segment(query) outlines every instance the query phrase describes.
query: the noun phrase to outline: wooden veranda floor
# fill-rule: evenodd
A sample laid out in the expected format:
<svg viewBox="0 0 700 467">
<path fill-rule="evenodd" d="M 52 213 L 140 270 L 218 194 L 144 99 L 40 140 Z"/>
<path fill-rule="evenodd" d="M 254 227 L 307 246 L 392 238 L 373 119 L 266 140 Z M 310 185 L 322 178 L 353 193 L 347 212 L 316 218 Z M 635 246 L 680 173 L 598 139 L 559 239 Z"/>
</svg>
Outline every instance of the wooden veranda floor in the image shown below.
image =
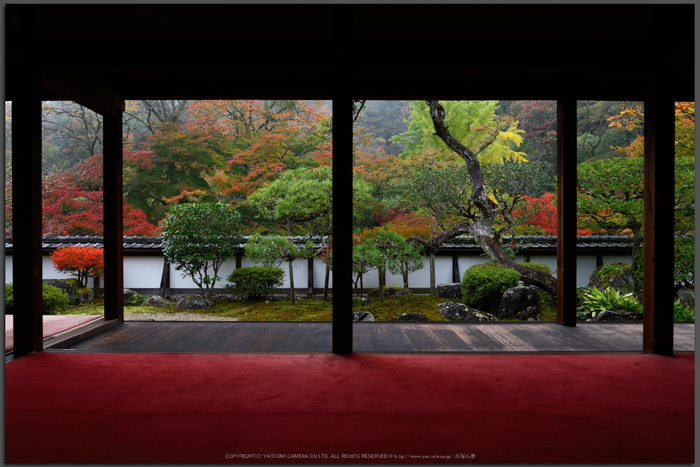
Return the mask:
<svg viewBox="0 0 700 467">
<path fill-rule="evenodd" d="M 566 327 L 553 323 L 424 323 L 369 323 L 354 323 L 354 335 L 353 348 L 354 352 L 411 353 L 453 352 L 458 353 L 476 353 L 545 352 L 550 353 L 584 352 L 642 352 L 642 323 L 581 323 L 574 327 Z M 331 323 L 305 322 L 127 322 L 57 351 L 148 353 L 258 353 L 281 352 L 302 353 L 331 351 Z M 675 323 L 674 328 L 674 352 L 693 352 L 695 348 L 694 323 Z"/>
</svg>

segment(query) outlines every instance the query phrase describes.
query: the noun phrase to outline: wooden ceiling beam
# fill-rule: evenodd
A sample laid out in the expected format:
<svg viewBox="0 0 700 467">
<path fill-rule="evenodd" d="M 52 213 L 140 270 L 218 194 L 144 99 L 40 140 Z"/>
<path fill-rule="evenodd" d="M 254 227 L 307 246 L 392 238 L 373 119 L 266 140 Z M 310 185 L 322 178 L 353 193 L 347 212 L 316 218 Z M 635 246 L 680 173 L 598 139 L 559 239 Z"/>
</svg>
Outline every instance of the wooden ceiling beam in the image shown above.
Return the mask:
<svg viewBox="0 0 700 467">
<path fill-rule="evenodd" d="M 79 104 L 83 105 L 98 113 L 114 115 L 120 110 L 124 110 L 124 100 L 121 96 L 104 86 L 99 82 L 80 72 L 46 72 L 42 74 L 41 83 L 43 87 Z"/>
</svg>

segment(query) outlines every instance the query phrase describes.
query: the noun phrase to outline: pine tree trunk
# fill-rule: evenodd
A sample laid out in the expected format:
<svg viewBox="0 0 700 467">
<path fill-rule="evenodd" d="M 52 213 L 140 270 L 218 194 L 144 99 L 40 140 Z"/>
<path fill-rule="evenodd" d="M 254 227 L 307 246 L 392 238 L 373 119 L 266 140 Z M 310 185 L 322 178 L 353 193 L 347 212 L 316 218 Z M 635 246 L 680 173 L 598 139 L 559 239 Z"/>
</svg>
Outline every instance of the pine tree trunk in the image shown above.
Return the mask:
<svg viewBox="0 0 700 467">
<path fill-rule="evenodd" d="M 517 270 L 521 275 L 521 279 L 525 282 L 539 287 L 556 297 L 557 289 L 557 281 L 551 275 L 518 265 L 504 254 L 490 233 L 497 213 L 497 206 L 493 200 L 488 197 L 488 192 L 479 162 L 474 152 L 457 140 L 449 131 L 445 123 L 446 115 L 444 108 L 435 100 L 425 101 L 430 109 L 430 113 L 437 136 L 452 150 L 463 159 L 466 164 L 472 188 L 471 200 L 480 213 L 480 218 L 474 223 L 464 223 L 455 227 L 448 232 L 444 232 L 433 240 L 441 239 L 442 241 L 435 241 L 434 245 L 438 245 L 446 238 L 451 238 L 464 231 L 469 232 L 474 238 L 476 242 L 495 263 Z M 431 277 L 431 291 L 433 286 Z"/>
<path fill-rule="evenodd" d="M 436 294 L 435 288 L 436 286 L 435 282 L 436 282 L 435 259 L 435 253 L 434 249 L 431 249 L 430 254 L 430 295 L 435 296 Z"/>
<path fill-rule="evenodd" d="M 290 260 L 289 263 L 290 288 L 290 296 L 291 304 L 294 305 L 295 303 L 294 290 L 294 286 L 293 265 L 293 260 Z"/>
<path fill-rule="evenodd" d="M 381 272 L 379 272 L 379 298 L 380 302 L 383 302 L 384 298 L 384 291 L 383 276 Z"/>
</svg>

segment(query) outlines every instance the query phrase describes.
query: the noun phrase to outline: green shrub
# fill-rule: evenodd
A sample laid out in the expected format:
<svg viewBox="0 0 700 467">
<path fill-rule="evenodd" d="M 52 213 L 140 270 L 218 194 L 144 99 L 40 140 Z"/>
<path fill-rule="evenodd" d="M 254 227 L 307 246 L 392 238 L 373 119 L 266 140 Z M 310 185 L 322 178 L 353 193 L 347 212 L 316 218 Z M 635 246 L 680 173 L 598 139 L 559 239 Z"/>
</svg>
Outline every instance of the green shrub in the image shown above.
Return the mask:
<svg viewBox="0 0 700 467">
<path fill-rule="evenodd" d="M 232 289 L 234 293 L 242 295 L 244 300 L 248 301 L 264 299 L 274 288 L 282 285 L 284 276 L 284 270 L 280 268 L 264 266 L 252 266 L 250 267 L 244 267 L 234 270 L 228 277 L 228 288 Z"/>
<path fill-rule="evenodd" d="M 517 286 L 520 276 L 518 272 L 512 269 L 500 266 L 493 263 L 487 263 L 485 264 L 475 265 L 467 269 L 463 276 L 461 287 L 464 303 L 481 311 L 492 313 L 496 313 L 503 294 L 507 289 Z"/>
<path fill-rule="evenodd" d="M 692 308 L 681 305 L 680 300 L 676 299 L 674 302 L 674 321 L 694 321 L 694 309 Z"/>
<path fill-rule="evenodd" d="M 695 240 L 694 236 L 676 236 L 674 243 L 674 287 L 675 293 L 682 289 L 695 289 L 694 279 L 695 271 Z M 642 245 L 637 255 L 638 265 L 638 269 L 636 273 L 639 279 L 643 279 L 644 267 L 643 254 L 644 256 L 644 246 Z"/>
<path fill-rule="evenodd" d="M 148 296 L 136 292 L 132 298 L 123 304 L 126 306 L 139 306 L 141 305 L 148 300 Z"/>
<path fill-rule="evenodd" d="M 13 284 L 6 284 L 5 287 L 5 313 L 8 314 L 13 314 Z"/>
<path fill-rule="evenodd" d="M 64 311 L 68 308 L 69 301 L 68 296 L 59 289 L 46 283 L 42 283 L 42 314 L 52 314 Z M 13 284 L 5 284 L 5 310 L 6 314 L 12 314 L 14 305 L 13 294 Z"/>
<path fill-rule="evenodd" d="M 517 264 L 536 270 L 547 273 L 548 274 L 553 274 L 553 270 L 552 269 L 549 265 L 541 263 L 525 262 L 521 262 L 517 263 Z"/>
<path fill-rule="evenodd" d="M 42 283 L 42 295 L 43 299 L 42 306 L 42 310 L 43 314 L 53 314 L 65 311 L 68 307 L 69 301 L 68 296 L 59 289 L 46 283 Z"/>
</svg>

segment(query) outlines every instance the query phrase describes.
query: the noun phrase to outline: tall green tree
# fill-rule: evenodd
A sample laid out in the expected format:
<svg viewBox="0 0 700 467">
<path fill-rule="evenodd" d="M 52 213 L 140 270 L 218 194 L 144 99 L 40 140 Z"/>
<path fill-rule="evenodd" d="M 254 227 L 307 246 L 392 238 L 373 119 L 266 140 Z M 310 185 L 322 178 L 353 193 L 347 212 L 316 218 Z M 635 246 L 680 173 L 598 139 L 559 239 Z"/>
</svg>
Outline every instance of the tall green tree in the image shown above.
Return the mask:
<svg viewBox="0 0 700 467">
<path fill-rule="evenodd" d="M 577 168 L 578 210 L 580 216 L 591 220 L 604 229 L 618 232 L 628 230 L 632 233 L 634 240 L 632 256 L 632 269 L 636 271 L 639 267 L 639 251 L 643 238 L 644 202 L 644 158 L 617 158 L 579 164 Z M 692 219 L 695 205 L 695 158 L 676 158 L 676 182 L 673 208 L 676 214 L 676 232 L 687 233 L 689 226 L 688 218 Z"/>
<path fill-rule="evenodd" d="M 175 269 L 183 272 L 183 276 L 189 276 L 199 288 L 203 297 L 211 300 L 216 282 L 221 279 L 217 274 L 224 261 L 233 256 L 240 250 L 241 237 L 239 236 L 241 221 L 239 213 L 223 203 L 189 203 L 172 206 L 168 215 L 163 223 L 163 251 L 167 261 L 175 265 Z"/>
<path fill-rule="evenodd" d="M 292 263 L 297 259 L 310 258 L 320 253 L 315 245 L 308 239 L 301 247 L 293 243 L 288 237 L 276 236 L 265 236 L 253 235 L 247 242 L 245 248 L 245 256 L 255 261 L 262 261 L 265 266 L 272 267 L 276 267 L 280 265 L 282 261 L 287 261 L 288 265 L 290 284 L 290 298 L 291 304 L 295 304 L 294 268 Z"/>
<path fill-rule="evenodd" d="M 214 136 L 196 130 L 184 131 L 178 124 L 166 123 L 158 126 L 155 134 L 151 135 L 151 152 L 148 158 L 136 161 L 132 164 L 127 160 L 124 185 L 126 198 L 129 203 L 145 212 L 150 222 L 155 224 L 163 218 L 169 205 L 194 200 L 205 202 L 216 202 L 216 198 L 212 195 L 207 176 L 215 173 L 216 169 L 225 167 L 225 159 L 220 152 L 221 142 Z"/>
<path fill-rule="evenodd" d="M 523 140 L 522 131 L 517 129 L 517 120 L 506 114 L 496 115 L 498 101 L 443 101 L 446 114 L 446 125 L 455 139 L 463 145 L 471 147 L 475 155 L 483 162 L 526 161 L 524 154 L 512 148 L 519 147 Z M 429 108 L 424 101 L 412 101 L 410 105 L 411 111 L 408 121 L 408 130 L 400 135 L 393 137 L 391 141 L 405 145 L 402 156 L 418 153 L 426 149 L 435 149 L 448 158 L 455 158 L 453 151 L 436 135 Z"/>
</svg>

